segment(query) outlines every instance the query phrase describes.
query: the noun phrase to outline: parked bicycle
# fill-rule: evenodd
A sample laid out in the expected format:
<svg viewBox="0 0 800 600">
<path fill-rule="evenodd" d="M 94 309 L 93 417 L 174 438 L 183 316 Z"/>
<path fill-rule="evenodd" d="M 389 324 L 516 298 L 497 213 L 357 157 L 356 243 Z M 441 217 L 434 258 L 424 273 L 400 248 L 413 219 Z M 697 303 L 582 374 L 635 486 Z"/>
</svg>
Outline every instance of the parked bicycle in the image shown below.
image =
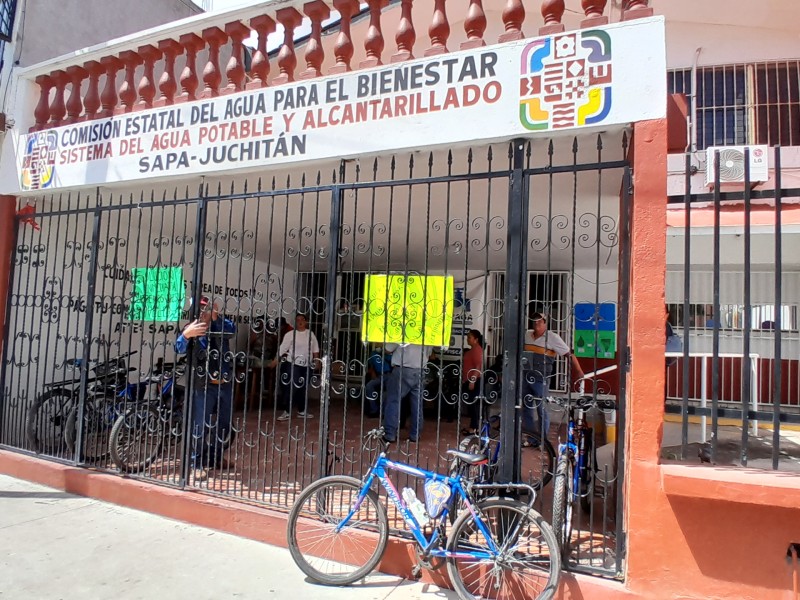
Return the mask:
<svg viewBox="0 0 800 600">
<path fill-rule="evenodd" d="M 552 526 L 560 548 L 568 549 L 571 538 L 574 505 L 578 504 L 585 513 L 590 513 L 595 490 L 596 472 L 597 468 L 593 432 L 586 419 L 586 412 L 595 407 L 603 411 L 616 410 L 616 404 L 612 399 L 580 395 L 576 398 L 571 396 L 559 397 L 548 397 L 548 401 L 566 409 L 568 417 L 566 443 L 559 444 L 558 457 L 554 480 L 554 493 Z"/>
<path fill-rule="evenodd" d="M 74 453 L 77 436 L 77 418 L 79 407 L 79 394 L 81 382 L 81 371 L 84 367 L 83 359 L 68 359 L 65 363 L 66 368 L 76 374 L 72 378 L 45 384 L 47 391 L 37 397 L 28 409 L 26 416 L 26 437 L 36 453 L 59 454 L 66 449 Z M 87 386 L 84 407 L 84 446 L 91 458 L 100 458 L 106 455 L 107 443 L 97 439 L 97 435 L 104 436 L 109 432 L 116 418 L 115 401 L 120 397 L 137 397 L 145 392 L 138 383 L 131 386 L 128 382 L 129 372 L 136 370 L 128 367 L 126 359 L 138 351 L 131 351 L 103 361 L 91 360 L 84 366 L 89 370 L 86 381 Z"/>
<path fill-rule="evenodd" d="M 362 480 L 345 476 L 326 477 L 313 483 L 303 490 L 291 510 L 288 523 L 288 544 L 295 563 L 309 578 L 326 585 L 347 585 L 362 579 L 377 566 L 387 546 L 389 523 L 386 508 L 373 488 L 376 478 L 385 491 L 393 507 L 407 525 L 417 545 L 420 559 L 413 573 L 417 577 L 423 568 L 437 568 L 446 561 L 449 577 L 461 599 L 551 599 L 556 592 L 560 574 L 560 557 L 554 534 L 550 527 L 532 507 L 537 492 L 527 484 L 476 484 L 463 477 L 442 475 L 389 459 L 382 429 L 375 429 L 365 436 L 365 448 L 373 442 L 380 443 L 380 452 Z M 395 471 L 424 480 L 425 503 L 418 499 L 411 488 L 404 489 L 401 498 L 387 471 Z M 529 502 L 497 497 L 475 500 L 474 491 L 490 489 L 527 492 Z M 448 508 L 451 495 L 458 496 L 458 504 L 465 506 L 447 535 Z M 476 465 L 486 460 L 485 455 L 449 450 L 450 455 L 468 465 Z"/>
<path fill-rule="evenodd" d="M 144 470 L 161 455 L 164 442 L 167 436 L 172 436 L 178 446 L 183 430 L 183 416 L 185 392 L 184 386 L 175 382 L 185 374 L 186 364 L 186 357 L 182 357 L 176 362 L 164 362 L 161 357 L 150 375 L 142 381 L 147 385 L 155 385 L 156 392 L 153 396 L 128 403 L 116 419 L 111 431 L 109 443 L 109 452 L 115 465 L 123 472 L 134 473 Z"/>
<path fill-rule="evenodd" d="M 482 464 L 476 465 L 463 474 L 477 483 L 493 483 L 496 474 L 501 446 L 499 431 L 500 431 L 500 415 L 490 416 L 484 415 L 479 433 L 469 435 L 463 438 L 459 445 L 459 451 L 486 456 L 486 461 Z M 522 431 L 530 441 L 526 447 L 523 462 L 523 472 L 531 479 L 527 482 L 537 491 L 541 489 L 549 483 L 553 478 L 556 452 L 550 441 L 546 438 L 542 441 L 539 432 Z M 451 475 L 455 475 L 460 463 L 455 457 L 451 462 L 450 469 Z"/>
</svg>

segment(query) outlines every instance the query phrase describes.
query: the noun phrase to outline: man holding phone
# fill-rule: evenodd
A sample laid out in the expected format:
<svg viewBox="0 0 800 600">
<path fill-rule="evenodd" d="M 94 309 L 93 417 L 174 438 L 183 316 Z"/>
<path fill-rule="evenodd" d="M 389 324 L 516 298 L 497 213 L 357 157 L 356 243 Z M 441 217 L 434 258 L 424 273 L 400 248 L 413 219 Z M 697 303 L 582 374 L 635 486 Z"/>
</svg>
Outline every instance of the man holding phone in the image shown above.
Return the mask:
<svg viewBox="0 0 800 600">
<path fill-rule="evenodd" d="M 234 356 L 229 347 L 229 340 L 235 333 L 235 326 L 231 320 L 221 317 L 218 307 L 204 295 L 199 301 L 199 317 L 185 327 L 175 342 L 175 350 L 179 355 L 191 352 L 193 368 L 192 374 L 193 380 L 191 426 L 192 442 L 192 464 L 195 481 L 202 481 L 208 478 L 208 470 L 223 467 L 223 451 L 227 445 L 232 422 L 232 405 L 234 378 Z M 217 418 L 215 426 L 211 426 L 211 416 L 216 412 Z"/>
</svg>

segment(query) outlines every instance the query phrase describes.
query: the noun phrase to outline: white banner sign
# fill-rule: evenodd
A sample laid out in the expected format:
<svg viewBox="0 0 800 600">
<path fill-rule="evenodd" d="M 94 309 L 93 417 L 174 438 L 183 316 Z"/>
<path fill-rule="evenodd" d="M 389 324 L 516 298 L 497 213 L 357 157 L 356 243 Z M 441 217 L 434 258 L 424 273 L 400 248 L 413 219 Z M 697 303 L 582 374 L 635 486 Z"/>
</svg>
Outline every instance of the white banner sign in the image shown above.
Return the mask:
<svg viewBox="0 0 800 600">
<path fill-rule="evenodd" d="M 663 118 L 666 113 L 666 75 L 664 21 L 659 17 L 460 52 L 349 73 L 94 120 L 19 136 L 17 148 L 18 188 L 3 193 L 61 188 L 216 172 L 393 151 L 437 145 L 503 139 L 540 132 L 551 136 L 558 131 L 626 124 L 640 120 Z"/>
</svg>

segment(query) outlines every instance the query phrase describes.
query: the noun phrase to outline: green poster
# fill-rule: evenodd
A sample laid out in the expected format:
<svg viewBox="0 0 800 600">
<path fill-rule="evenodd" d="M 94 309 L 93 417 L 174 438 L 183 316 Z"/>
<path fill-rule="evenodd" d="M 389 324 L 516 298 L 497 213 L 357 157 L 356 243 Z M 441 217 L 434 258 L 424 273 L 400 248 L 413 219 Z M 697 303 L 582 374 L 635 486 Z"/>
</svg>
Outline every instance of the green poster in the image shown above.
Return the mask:
<svg viewBox="0 0 800 600">
<path fill-rule="evenodd" d="M 616 331 L 575 330 L 574 334 L 574 351 L 576 356 L 580 358 L 591 358 L 593 357 L 614 359 L 616 351 Z"/>
<path fill-rule="evenodd" d="M 165 322 L 176 321 L 180 319 L 184 300 L 184 291 L 183 271 L 181 267 L 167 267 L 165 268 L 135 268 L 131 270 L 133 286 L 131 301 L 128 316 L 129 321 L 148 321 Z"/>
<path fill-rule="evenodd" d="M 366 302 L 362 324 L 362 342 L 407 343 L 442 347 L 450 344 L 454 302 L 454 278 L 449 276 L 387 275 L 371 275 L 366 278 L 364 295 Z"/>
</svg>

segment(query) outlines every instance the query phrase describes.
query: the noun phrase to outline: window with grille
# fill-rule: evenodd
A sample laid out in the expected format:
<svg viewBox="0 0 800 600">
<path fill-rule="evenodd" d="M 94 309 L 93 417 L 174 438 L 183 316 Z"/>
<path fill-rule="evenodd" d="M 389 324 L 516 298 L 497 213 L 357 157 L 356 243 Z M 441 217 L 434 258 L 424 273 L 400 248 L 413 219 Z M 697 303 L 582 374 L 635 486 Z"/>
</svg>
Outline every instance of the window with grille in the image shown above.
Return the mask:
<svg viewBox="0 0 800 600">
<path fill-rule="evenodd" d="M 695 94 L 695 120 L 698 150 L 712 146 L 758 144 L 791 146 L 800 145 L 800 61 L 778 61 L 765 63 L 740 64 L 697 68 L 693 91 L 691 68 L 668 71 L 668 93 Z"/>
<path fill-rule="evenodd" d="M 0 41 L 10 42 L 12 37 L 15 14 L 16 10 L 17 0 L 0 0 Z"/>
</svg>

